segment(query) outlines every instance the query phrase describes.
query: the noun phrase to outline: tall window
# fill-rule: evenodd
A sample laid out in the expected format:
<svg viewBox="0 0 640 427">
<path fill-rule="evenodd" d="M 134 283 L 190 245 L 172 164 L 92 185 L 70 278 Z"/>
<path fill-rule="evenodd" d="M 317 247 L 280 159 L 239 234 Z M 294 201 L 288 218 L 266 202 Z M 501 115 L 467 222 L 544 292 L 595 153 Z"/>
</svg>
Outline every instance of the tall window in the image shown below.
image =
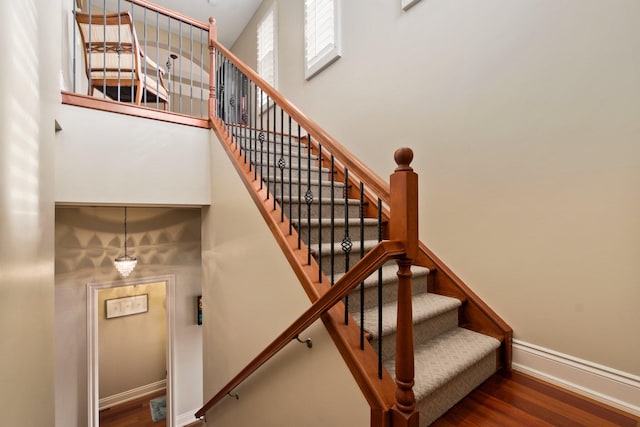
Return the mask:
<svg viewBox="0 0 640 427">
<path fill-rule="evenodd" d="M 272 86 L 276 88 L 277 82 L 277 41 L 276 37 L 277 33 L 276 22 L 276 4 L 275 1 L 259 23 L 257 33 L 257 73 Z M 266 94 L 263 97 L 263 103 L 266 102 Z"/>
<path fill-rule="evenodd" d="M 340 18 L 340 0 L 305 0 L 305 19 L 304 23 L 305 35 L 305 78 L 309 79 L 342 56 L 341 55 Z"/>
</svg>

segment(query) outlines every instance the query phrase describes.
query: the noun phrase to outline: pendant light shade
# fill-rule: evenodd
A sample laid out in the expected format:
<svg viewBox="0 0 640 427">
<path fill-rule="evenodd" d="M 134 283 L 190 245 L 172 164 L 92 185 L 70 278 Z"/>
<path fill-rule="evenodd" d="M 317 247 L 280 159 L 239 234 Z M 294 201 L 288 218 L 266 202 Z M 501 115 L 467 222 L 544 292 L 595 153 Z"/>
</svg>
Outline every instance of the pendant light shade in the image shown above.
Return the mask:
<svg viewBox="0 0 640 427">
<path fill-rule="evenodd" d="M 127 209 L 125 206 L 124 211 L 124 243 L 125 255 L 115 258 L 114 265 L 119 272 L 123 277 L 129 276 L 135 267 L 137 263 L 137 258 L 128 256 L 127 251 Z"/>
</svg>

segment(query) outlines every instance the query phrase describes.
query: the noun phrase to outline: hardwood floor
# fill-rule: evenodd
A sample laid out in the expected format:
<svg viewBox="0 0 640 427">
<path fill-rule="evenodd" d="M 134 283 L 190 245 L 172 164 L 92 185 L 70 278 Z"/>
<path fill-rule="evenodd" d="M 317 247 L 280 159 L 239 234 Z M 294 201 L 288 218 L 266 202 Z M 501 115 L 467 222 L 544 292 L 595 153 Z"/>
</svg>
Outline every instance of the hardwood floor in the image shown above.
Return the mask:
<svg viewBox="0 0 640 427">
<path fill-rule="evenodd" d="M 603 427 L 624 426 L 635 427 L 640 426 L 639 418 L 570 392 L 520 373 L 512 372 L 493 376 L 451 409 L 431 426 L 438 427 L 508 427 L 512 426 L 525 427 L 549 426 L 560 427 Z"/>
<path fill-rule="evenodd" d="M 129 402 L 100 411 L 99 427 L 166 427 L 166 420 L 161 420 L 157 422 L 152 421 L 149 401 L 154 398 L 165 395 L 165 391 L 160 391 Z M 184 427 L 203 427 L 205 423 L 197 420 Z"/>
<path fill-rule="evenodd" d="M 450 410 L 431 426 L 435 427 L 555 427 L 640 427 L 640 418 L 631 415 L 517 372 L 496 374 Z M 100 427 L 166 427 L 165 420 L 153 423 L 150 416 L 149 399 L 165 394 L 160 392 L 153 395 L 115 407 L 100 412 Z M 204 423 L 196 420 L 190 427 L 203 427 Z"/>
<path fill-rule="evenodd" d="M 100 411 L 99 427 L 166 427 L 166 420 L 161 420 L 157 422 L 152 421 L 149 401 L 156 397 L 163 396 L 166 391 L 160 391 L 120 405 L 105 409 Z"/>
</svg>

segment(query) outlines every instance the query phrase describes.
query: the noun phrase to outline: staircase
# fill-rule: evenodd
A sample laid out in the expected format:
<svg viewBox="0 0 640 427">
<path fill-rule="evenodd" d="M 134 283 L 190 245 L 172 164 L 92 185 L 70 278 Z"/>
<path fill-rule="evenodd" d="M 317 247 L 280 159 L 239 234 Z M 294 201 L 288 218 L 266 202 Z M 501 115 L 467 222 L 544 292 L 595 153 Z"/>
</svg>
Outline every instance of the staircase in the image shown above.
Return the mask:
<svg viewBox="0 0 640 427">
<path fill-rule="evenodd" d="M 232 132 L 236 142 L 246 154 L 257 175 L 263 177 L 263 182 L 287 216 L 291 215 L 291 223 L 329 281 L 334 283 L 365 254 L 378 243 L 384 226 L 377 218 L 363 218 L 364 207 L 362 200 L 346 197 L 348 185 L 343 181 L 335 181 L 336 171 L 319 164 L 319 160 L 302 140 L 265 133 L 259 138 L 245 136 L 238 128 Z M 413 265 L 413 310 L 415 353 L 415 382 L 414 391 L 420 415 L 420 427 L 429 425 L 496 371 L 499 365 L 498 353 L 501 343 L 497 339 L 460 327 L 459 313 L 464 309 L 461 300 L 427 291 L 431 270 Z M 364 329 L 366 338 L 381 357 L 383 366 L 395 378 L 396 297 L 398 293 L 397 264 L 391 262 L 385 264 L 378 273 L 370 276 L 343 301 L 351 317 L 346 321 L 353 321 Z M 343 251 L 347 234 L 350 238 L 349 251 Z M 379 294 L 382 302 L 380 307 L 382 321 L 379 329 Z"/>
</svg>

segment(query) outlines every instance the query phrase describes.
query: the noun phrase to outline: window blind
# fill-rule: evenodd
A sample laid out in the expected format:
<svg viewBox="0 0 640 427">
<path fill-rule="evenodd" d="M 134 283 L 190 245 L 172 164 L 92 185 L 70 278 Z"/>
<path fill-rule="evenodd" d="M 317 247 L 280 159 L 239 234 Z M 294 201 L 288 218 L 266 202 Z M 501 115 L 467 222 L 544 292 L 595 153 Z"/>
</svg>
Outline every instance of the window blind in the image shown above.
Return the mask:
<svg viewBox="0 0 640 427">
<path fill-rule="evenodd" d="M 339 37 L 337 25 L 338 25 L 338 4 L 337 0 L 305 0 L 305 62 L 307 79 L 335 60 L 340 57 Z"/>
</svg>

